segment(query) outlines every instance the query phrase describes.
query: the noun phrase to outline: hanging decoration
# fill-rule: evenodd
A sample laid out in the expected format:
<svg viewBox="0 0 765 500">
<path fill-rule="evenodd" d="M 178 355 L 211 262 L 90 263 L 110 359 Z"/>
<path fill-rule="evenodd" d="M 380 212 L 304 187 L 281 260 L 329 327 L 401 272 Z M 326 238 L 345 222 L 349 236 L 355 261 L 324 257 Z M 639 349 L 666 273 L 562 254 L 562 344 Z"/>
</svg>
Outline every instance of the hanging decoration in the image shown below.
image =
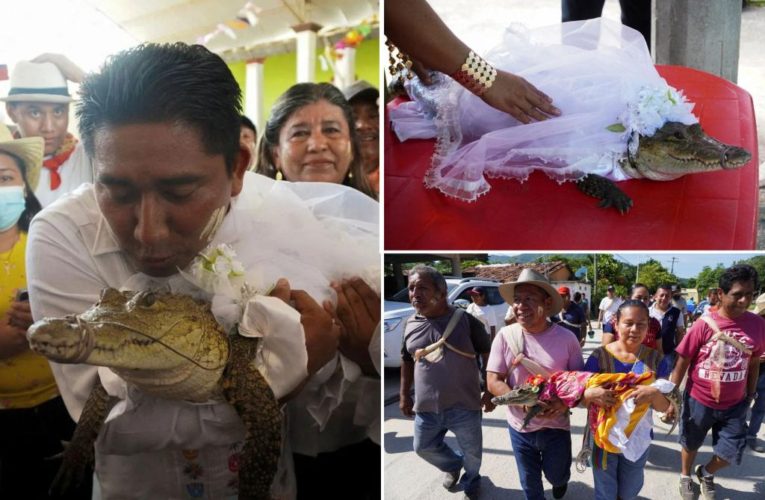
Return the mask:
<svg viewBox="0 0 765 500">
<path fill-rule="evenodd" d="M 347 31 L 345 35 L 332 46 L 326 37 L 324 40 L 324 52 L 319 58 L 322 71 L 329 71 L 336 72 L 336 62 L 342 60 L 346 48 L 357 48 L 365 38 L 369 36 L 372 30 L 372 26 L 378 22 L 377 15 L 375 15 L 370 18 L 363 21 L 357 26 Z"/>
<path fill-rule="evenodd" d="M 218 24 L 214 30 L 197 38 L 197 43 L 203 45 L 207 45 L 212 39 L 221 34 L 225 35 L 232 39 L 237 39 L 237 32 L 255 26 L 259 21 L 259 15 L 263 10 L 250 1 L 245 4 L 238 12 L 235 18 Z"/>
</svg>

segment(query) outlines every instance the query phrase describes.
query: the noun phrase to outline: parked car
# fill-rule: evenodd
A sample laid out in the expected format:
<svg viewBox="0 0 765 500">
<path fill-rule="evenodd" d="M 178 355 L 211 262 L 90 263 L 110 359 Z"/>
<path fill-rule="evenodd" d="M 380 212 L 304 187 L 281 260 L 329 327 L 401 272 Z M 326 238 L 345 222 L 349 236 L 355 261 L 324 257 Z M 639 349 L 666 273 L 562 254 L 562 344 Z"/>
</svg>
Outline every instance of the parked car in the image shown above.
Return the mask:
<svg viewBox="0 0 765 500">
<path fill-rule="evenodd" d="M 414 308 L 410 305 L 407 288 L 404 288 L 384 302 L 384 338 L 383 342 L 384 362 L 384 367 L 399 367 L 401 362 L 401 348 L 405 321 L 415 313 Z M 500 326 L 504 325 L 504 318 L 508 308 L 508 304 L 504 302 L 498 291 L 500 281 L 474 278 L 447 278 L 447 303 L 461 307 L 466 307 L 470 302 L 469 290 L 477 286 L 483 287 L 486 291 L 487 303 L 493 311 Z"/>
</svg>

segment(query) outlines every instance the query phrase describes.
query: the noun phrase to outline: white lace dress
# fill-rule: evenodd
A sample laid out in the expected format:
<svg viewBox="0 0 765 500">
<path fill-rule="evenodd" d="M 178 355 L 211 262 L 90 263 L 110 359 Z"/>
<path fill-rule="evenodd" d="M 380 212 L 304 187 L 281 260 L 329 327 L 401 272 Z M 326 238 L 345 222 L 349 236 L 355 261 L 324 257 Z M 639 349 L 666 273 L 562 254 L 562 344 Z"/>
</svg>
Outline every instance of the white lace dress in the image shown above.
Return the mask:
<svg viewBox="0 0 765 500">
<path fill-rule="evenodd" d="M 393 129 L 400 140 L 415 138 L 436 138 L 438 142 L 432 165 L 425 178 L 425 185 L 466 201 L 473 201 L 490 190 L 487 178 L 509 178 L 523 181 L 536 169 L 559 181 L 575 180 L 592 173 L 617 181 L 629 178 L 618 165 L 629 147 L 637 148 L 638 135 L 651 135 L 667 121 L 697 124 L 691 105 L 657 73 L 643 38 L 637 31 L 605 19 L 565 23 L 529 30 L 520 25 L 511 25 L 505 32 L 502 43 L 483 56 L 494 66 L 524 78 L 551 97 L 562 115 L 545 121 L 522 124 L 509 115 L 491 107 L 448 77 L 437 73 L 432 86 L 426 88 L 416 77 L 405 84 L 412 100 L 390 110 Z"/>
</svg>

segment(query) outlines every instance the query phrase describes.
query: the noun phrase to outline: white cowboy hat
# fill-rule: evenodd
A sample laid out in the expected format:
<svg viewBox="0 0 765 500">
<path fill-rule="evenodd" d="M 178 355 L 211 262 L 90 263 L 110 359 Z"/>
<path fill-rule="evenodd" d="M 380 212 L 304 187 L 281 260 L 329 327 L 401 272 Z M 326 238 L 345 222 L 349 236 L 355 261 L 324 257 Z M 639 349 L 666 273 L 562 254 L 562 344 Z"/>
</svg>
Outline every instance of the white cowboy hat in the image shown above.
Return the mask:
<svg viewBox="0 0 765 500">
<path fill-rule="evenodd" d="M 15 66 L 10 79 L 11 88 L 7 97 L 0 98 L 0 100 L 8 102 L 68 103 L 73 100 L 68 91 L 66 79 L 57 66 L 49 62 L 37 63 L 22 61 Z"/>
<path fill-rule="evenodd" d="M 757 298 L 755 302 L 755 308 L 753 312 L 758 315 L 763 315 L 764 312 L 765 314 L 765 294 L 760 294 Z"/>
<path fill-rule="evenodd" d="M 368 99 L 373 101 L 379 98 L 379 90 L 365 80 L 358 80 L 351 85 L 343 89 L 342 92 L 347 101 L 350 101 L 355 98 L 367 97 Z"/>
<path fill-rule="evenodd" d="M 0 124 L 0 153 L 5 152 L 12 154 L 21 159 L 25 166 L 25 175 L 28 187 L 33 191 L 37 188 L 42 163 L 44 154 L 44 141 L 42 137 L 33 137 L 18 139 L 13 138 L 7 126 Z"/>
<path fill-rule="evenodd" d="M 548 279 L 536 271 L 530 268 L 526 268 L 521 271 L 517 281 L 505 283 L 499 286 L 499 292 L 503 299 L 509 304 L 514 303 L 514 289 L 516 285 L 525 284 L 533 285 L 542 289 L 552 300 L 552 308 L 549 315 L 557 314 L 563 308 L 563 299 L 554 287 L 550 283 Z"/>
</svg>

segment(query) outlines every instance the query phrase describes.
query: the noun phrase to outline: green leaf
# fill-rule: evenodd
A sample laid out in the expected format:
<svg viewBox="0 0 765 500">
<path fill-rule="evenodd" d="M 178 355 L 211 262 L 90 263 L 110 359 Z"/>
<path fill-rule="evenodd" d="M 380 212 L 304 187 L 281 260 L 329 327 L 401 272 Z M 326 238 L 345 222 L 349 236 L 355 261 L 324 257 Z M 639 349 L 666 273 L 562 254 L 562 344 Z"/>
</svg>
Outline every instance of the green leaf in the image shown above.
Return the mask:
<svg viewBox="0 0 765 500">
<path fill-rule="evenodd" d="M 667 93 L 667 99 L 674 105 L 678 104 L 677 103 L 676 100 L 672 97 L 671 92 L 668 88 Z"/>
<path fill-rule="evenodd" d="M 618 122 L 613 124 L 606 127 L 609 131 L 618 133 L 627 131 L 623 124 L 622 124 Z"/>
</svg>

